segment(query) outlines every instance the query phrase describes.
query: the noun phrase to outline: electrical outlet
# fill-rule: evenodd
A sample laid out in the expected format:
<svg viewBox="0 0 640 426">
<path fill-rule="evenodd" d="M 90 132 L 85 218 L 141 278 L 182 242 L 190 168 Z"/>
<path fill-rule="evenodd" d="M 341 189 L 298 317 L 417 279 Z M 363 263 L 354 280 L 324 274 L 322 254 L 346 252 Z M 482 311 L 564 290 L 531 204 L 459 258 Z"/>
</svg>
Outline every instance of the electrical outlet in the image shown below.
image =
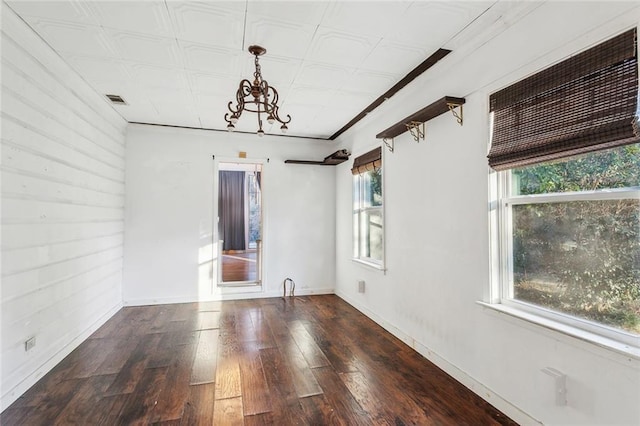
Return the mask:
<svg viewBox="0 0 640 426">
<path fill-rule="evenodd" d="M 36 338 L 35 336 L 30 338 L 25 341 L 25 351 L 28 351 L 32 349 L 36 344 Z"/>
<path fill-rule="evenodd" d="M 358 292 L 360 293 L 364 293 L 365 291 L 365 281 L 363 280 L 359 280 L 358 283 Z"/>
</svg>

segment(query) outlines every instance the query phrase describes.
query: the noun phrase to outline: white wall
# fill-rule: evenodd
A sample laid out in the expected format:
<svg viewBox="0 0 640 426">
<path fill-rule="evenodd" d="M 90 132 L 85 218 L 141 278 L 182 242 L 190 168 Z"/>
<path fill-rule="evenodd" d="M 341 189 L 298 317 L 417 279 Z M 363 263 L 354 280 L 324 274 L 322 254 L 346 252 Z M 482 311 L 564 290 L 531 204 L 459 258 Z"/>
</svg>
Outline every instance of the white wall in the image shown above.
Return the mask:
<svg viewBox="0 0 640 426">
<path fill-rule="evenodd" d="M 98 95 L 93 91 L 2 2 L 2 148 L 1 171 L 2 206 L 1 359 L 1 409 L 5 408 L 120 308 L 122 299 L 122 266 L 124 203 L 124 120 Z M 30 337 L 36 337 L 36 346 L 26 353 L 23 344 Z"/>
<path fill-rule="evenodd" d="M 124 304 L 172 303 L 245 297 L 265 297 L 282 295 L 282 281 L 289 276 L 296 282 L 296 294 L 332 293 L 335 280 L 335 172 L 334 167 L 284 164 L 285 159 L 320 160 L 337 149 L 334 143 L 294 138 L 267 136 L 259 139 L 256 135 L 138 125 L 130 125 L 127 135 L 126 168 L 126 199 L 124 289 Z M 217 258 L 211 249 L 214 218 L 214 154 L 217 159 L 237 159 L 240 151 L 246 152 L 249 160 L 270 160 L 264 166 L 262 182 L 264 209 L 264 246 L 263 287 L 220 289 L 217 285 Z"/>
<path fill-rule="evenodd" d="M 640 424 L 640 361 L 481 307 L 475 301 L 487 300 L 490 271 L 488 215 L 488 94 L 568 56 L 639 24 L 640 8 L 637 3 L 590 2 L 548 2 L 541 6 L 533 3 L 508 3 L 503 7 L 530 7 L 518 22 L 486 22 L 486 31 L 476 40 L 471 40 L 382 106 L 365 121 L 339 138 L 356 156 L 372 148 L 376 134 L 406 116 L 445 95 L 466 97 L 463 128 L 448 113 L 426 123 L 426 141 L 415 143 L 407 133 L 395 139 L 395 152 L 384 155 L 386 257 L 388 269 L 385 273 L 351 262 L 351 177 L 348 165 L 338 165 L 336 181 L 337 276 L 336 293 L 397 335 L 509 415 L 522 423 L 569 424 Z M 552 379 L 541 372 L 541 368 L 553 367 L 567 374 L 568 407 L 555 407 Z M 357 280 L 366 280 L 366 293 L 357 293 Z"/>
</svg>

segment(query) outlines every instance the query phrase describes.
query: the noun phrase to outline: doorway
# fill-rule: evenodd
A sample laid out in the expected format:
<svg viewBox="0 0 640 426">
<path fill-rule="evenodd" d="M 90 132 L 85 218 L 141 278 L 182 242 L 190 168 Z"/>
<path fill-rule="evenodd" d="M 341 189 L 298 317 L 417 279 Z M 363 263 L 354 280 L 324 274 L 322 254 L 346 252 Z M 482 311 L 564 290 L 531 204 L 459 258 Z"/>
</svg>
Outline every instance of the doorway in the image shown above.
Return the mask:
<svg viewBox="0 0 640 426">
<path fill-rule="evenodd" d="M 244 163 L 219 162 L 218 167 L 218 283 L 221 286 L 254 285 L 261 285 L 261 262 L 263 254 L 262 241 L 262 191 L 263 167 L 262 163 Z"/>
</svg>

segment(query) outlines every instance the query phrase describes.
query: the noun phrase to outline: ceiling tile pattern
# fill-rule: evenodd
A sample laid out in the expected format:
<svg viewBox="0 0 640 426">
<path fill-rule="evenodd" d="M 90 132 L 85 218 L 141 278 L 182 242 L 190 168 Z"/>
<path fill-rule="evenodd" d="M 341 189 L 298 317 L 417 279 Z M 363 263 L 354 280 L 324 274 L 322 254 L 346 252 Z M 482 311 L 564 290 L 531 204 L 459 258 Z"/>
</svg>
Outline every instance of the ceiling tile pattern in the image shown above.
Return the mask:
<svg viewBox="0 0 640 426">
<path fill-rule="evenodd" d="M 168 1 L 166 4 L 168 12 L 171 16 L 174 33 L 170 35 L 179 40 L 188 41 L 206 45 L 215 46 L 231 49 L 242 49 L 243 26 L 245 6 L 243 2 L 194 2 Z"/>
<path fill-rule="evenodd" d="M 117 1 L 100 1 L 96 2 L 83 2 L 90 9 L 98 24 L 102 27 L 164 37 L 173 37 L 173 32 L 166 7 L 164 1 L 133 1 L 129 2 Z"/>
<path fill-rule="evenodd" d="M 260 60 L 263 77 L 279 91 L 281 116 L 292 115 L 289 135 L 327 139 L 435 51 L 466 30 L 474 21 L 497 2 L 351 1 L 262 1 L 252 0 L 195 2 L 175 0 L 115 1 L 13 1 L 7 3 L 100 94 L 118 94 L 128 103 L 113 106 L 127 121 L 211 129 L 226 129 L 224 116 L 242 78 L 251 79 L 254 71 L 253 56 L 247 52 L 248 45 L 259 44 L 268 50 Z M 256 132 L 258 126 L 255 114 L 245 113 L 236 126 L 238 131 Z M 278 124 L 264 128 L 267 133 L 279 134 Z"/>
</svg>

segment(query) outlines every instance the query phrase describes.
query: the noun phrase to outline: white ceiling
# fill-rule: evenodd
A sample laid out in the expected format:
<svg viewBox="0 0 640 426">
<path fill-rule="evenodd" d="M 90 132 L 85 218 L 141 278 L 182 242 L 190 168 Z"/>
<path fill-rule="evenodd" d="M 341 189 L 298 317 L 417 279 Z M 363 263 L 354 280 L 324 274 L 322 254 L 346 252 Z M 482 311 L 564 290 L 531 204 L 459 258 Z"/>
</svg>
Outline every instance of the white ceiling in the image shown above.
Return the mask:
<svg viewBox="0 0 640 426">
<path fill-rule="evenodd" d="M 259 44 L 268 50 L 260 60 L 263 78 L 279 91 L 281 115 L 291 114 L 290 135 L 319 138 L 328 138 L 439 48 L 448 48 L 454 38 L 472 39 L 475 26 L 469 25 L 498 2 L 392 1 L 215 1 L 197 2 L 172 0 L 158 1 L 6 1 L 44 40 L 100 94 L 121 95 L 129 105 L 114 107 L 127 121 L 209 129 L 226 129 L 224 116 L 242 78 L 252 78 L 254 57 L 246 51 L 249 45 Z M 240 131 L 254 132 L 258 129 L 255 114 L 245 113 L 235 127 Z M 264 128 L 267 133 L 279 134 L 278 123 Z"/>
</svg>

